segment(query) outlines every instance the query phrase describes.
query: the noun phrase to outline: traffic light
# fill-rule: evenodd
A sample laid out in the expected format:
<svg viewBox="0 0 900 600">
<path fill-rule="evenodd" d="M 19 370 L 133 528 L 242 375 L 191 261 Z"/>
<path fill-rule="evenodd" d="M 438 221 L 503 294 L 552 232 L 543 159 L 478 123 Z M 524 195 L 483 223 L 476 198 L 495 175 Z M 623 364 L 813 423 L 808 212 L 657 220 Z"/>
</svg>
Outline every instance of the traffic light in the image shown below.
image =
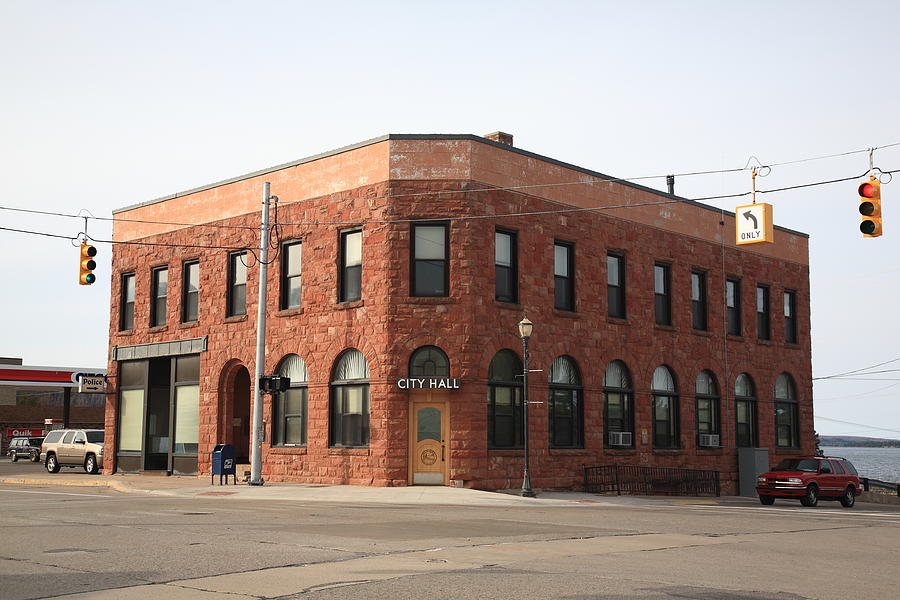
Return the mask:
<svg viewBox="0 0 900 600">
<path fill-rule="evenodd" d="M 859 211 L 862 217 L 862 221 L 860 225 L 860 230 L 865 237 L 878 237 L 882 235 L 882 222 L 881 199 L 880 189 L 881 183 L 876 177 L 870 176 L 870 180 L 860 184 L 858 188 L 859 202 Z"/>
<path fill-rule="evenodd" d="M 82 241 L 80 249 L 80 266 L 79 285 L 91 285 L 96 281 L 96 277 L 92 272 L 96 267 L 96 263 L 93 258 L 97 253 L 96 248 L 85 241 Z"/>
</svg>

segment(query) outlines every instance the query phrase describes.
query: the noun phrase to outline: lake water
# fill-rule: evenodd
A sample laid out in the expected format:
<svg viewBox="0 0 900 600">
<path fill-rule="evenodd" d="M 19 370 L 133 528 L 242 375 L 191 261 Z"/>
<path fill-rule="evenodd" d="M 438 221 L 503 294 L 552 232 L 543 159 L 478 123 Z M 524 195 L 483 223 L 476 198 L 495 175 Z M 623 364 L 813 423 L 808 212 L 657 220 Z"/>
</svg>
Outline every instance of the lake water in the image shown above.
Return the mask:
<svg viewBox="0 0 900 600">
<path fill-rule="evenodd" d="M 900 482 L 900 448 L 872 448 L 850 447 L 834 447 L 822 446 L 821 450 L 828 456 L 837 456 L 845 458 L 851 461 L 861 476 L 888 482 Z"/>
</svg>

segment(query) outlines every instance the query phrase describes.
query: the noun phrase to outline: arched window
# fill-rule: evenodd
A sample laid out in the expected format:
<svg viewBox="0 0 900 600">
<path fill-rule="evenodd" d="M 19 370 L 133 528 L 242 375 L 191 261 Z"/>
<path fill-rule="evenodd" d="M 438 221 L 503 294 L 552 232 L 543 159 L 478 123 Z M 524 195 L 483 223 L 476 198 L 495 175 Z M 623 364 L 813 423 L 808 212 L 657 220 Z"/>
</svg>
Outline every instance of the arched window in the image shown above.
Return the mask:
<svg viewBox="0 0 900 600">
<path fill-rule="evenodd" d="M 654 372 L 651 384 L 653 424 L 653 447 L 664 449 L 679 448 L 679 421 L 678 398 L 673 373 L 667 366 L 659 366 Z"/>
<path fill-rule="evenodd" d="M 699 373 L 696 380 L 695 390 L 697 421 L 698 447 L 720 447 L 719 419 L 720 411 L 720 400 L 718 388 L 715 377 L 710 371 L 704 370 Z"/>
<path fill-rule="evenodd" d="M 297 354 L 289 354 L 282 360 L 277 373 L 290 379 L 290 387 L 287 391 L 273 395 L 273 445 L 284 446 L 292 446 L 305 445 L 307 441 L 307 411 L 308 401 L 307 382 L 308 378 L 306 363 Z"/>
<path fill-rule="evenodd" d="M 798 405 L 794 381 L 788 373 L 781 373 L 776 380 L 775 389 L 776 446 L 784 448 L 799 448 L 799 424 Z"/>
<path fill-rule="evenodd" d="M 583 393 L 579 371 L 576 362 L 569 356 L 560 356 L 555 359 L 551 365 L 549 381 L 549 392 L 550 446 L 556 448 L 583 448 Z"/>
<path fill-rule="evenodd" d="M 758 447 L 757 401 L 755 386 L 751 377 L 746 373 L 742 373 L 736 378 L 734 391 L 736 412 L 736 446 L 741 447 Z"/>
<path fill-rule="evenodd" d="M 604 378 L 605 414 L 605 446 L 610 447 L 634 447 L 634 423 L 633 396 L 631 379 L 627 367 L 622 361 L 614 360 L 607 367 Z"/>
<path fill-rule="evenodd" d="M 439 348 L 435 346 L 423 346 L 414 351 L 410 358 L 409 367 L 409 373 L 410 377 L 423 376 L 449 377 L 450 371 L 449 364 L 449 360 L 444 352 Z"/>
<path fill-rule="evenodd" d="M 490 364 L 488 378 L 488 447 L 493 448 L 521 448 L 523 443 L 522 410 L 522 364 L 517 355 L 510 350 L 501 350 L 495 355 Z"/>
<path fill-rule="evenodd" d="M 331 383 L 331 410 L 330 445 L 334 447 L 366 447 L 369 443 L 369 369 L 366 359 L 360 351 L 355 349 L 348 349 L 341 354 L 334 367 Z"/>
</svg>

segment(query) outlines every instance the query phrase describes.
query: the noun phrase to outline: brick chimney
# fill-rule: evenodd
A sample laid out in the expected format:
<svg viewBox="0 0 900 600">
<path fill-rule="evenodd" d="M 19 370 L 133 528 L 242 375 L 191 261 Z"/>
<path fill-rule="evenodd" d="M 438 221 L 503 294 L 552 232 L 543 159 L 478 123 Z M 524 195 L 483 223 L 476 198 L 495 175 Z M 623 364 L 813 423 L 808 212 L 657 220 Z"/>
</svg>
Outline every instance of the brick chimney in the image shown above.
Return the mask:
<svg viewBox="0 0 900 600">
<path fill-rule="evenodd" d="M 505 132 L 498 131 L 493 133 L 485 134 L 483 137 L 496 142 L 507 145 L 513 146 L 513 135 Z"/>
</svg>

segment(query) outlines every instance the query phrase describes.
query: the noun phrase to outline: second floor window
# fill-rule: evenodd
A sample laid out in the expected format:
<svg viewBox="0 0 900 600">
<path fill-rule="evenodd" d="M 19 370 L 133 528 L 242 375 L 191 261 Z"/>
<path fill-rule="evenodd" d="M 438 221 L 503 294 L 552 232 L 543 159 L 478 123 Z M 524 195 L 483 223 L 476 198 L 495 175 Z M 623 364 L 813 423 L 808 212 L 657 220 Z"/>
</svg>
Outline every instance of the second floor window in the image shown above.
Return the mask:
<svg viewBox="0 0 900 600">
<path fill-rule="evenodd" d="M 707 330 L 707 297 L 706 274 L 701 272 L 691 272 L 691 297 L 692 325 L 695 330 Z"/>
<path fill-rule="evenodd" d="M 298 241 L 285 243 L 282 247 L 280 293 L 280 309 L 284 310 L 301 307 L 302 244 Z"/>
<path fill-rule="evenodd" d="M 162 267 L 153 269 L 152 274 L 152 286 L 150 326 L 155 327 L 165 325 L 166 321 L 168 280 L 168 268 Z"/>
<path fill-rule="evenodd" d="M 610 253 L 607 256 L 608 303 L 608 316 L 622 319 L 626 318 L 625 288 L 625 260 L 624 256 L 618 254 Z"/>
<path fill-rule="evenodd" d="M 449 284 L 448 253 L 448 226 L 444 224 L 412 224 L 412 296 L 435 297 L 447 296 Z"/>
<path fill-rule="evenodd" d="M 727 334 L 731 335 L 740 336 L 741 332 L 740 305 L 740 284 L 739 280 L 731 279 L 726 279 L 726 314 Z"/>
<path fill-rule="evenodd" d="M 518 302 L 517 277 L 517 241 L 515 232 L 497 229 L 495 233 L 495 270 L 496 288 L 495 297 L 498 301 L 514 303 Z"/>
<path fill-rule="evenodd" d="M 227 312 L 226 317 L 246 315 L 246 293 L 247 275 L 246 252 L 236 252 L 229 255 L 228 285 Z"/>
<path fill-rule="evenodd" d="M 554 284 L 555 308 L 562 310 L 575 311 L 574 282 L 574 247 L 571 243 L 559 242 L 554 243 Z"/>
<path fill-rule="evenodd" d="M 339 302 L 349 302 L 361 300 L 361 279 L 362 261 L 361 252 L 362 234 L 361 230 L 342 232 L 340 236 L 340 273 Z"/>
<path fill-rule="evenodd" d="M 654 288 L 655 310 L 655 322 L 659 325 L 672 325 L 671 310 L 670 269 L 669 265 L 658 263 L 654 265 Z"/>
<path fill-rule="evenodd" d="M 134 273 L 131 273 L 122 275 L 121 286 L 120 317 L 120 331 L 130 331 L 134 329 L 134 314 L 135 292 L 135 277 Z"/>
<path fill-rule="evenodd" d="M 770 339 L 770 321 L 769 298 L 769 286 L 758 285 L 756 289 L 756 307 L 757 335 L 759 340 L 766 340 Z"/>
<path fill-rule="evenodd" d="M 193 322 L 198 320 L 199 316 L 199 262 L 194 261 L 184 263 L 183 268 L 182 317 L 182 322 Z"/>
<path fill-rule="evenodd" d="M 790 290 L 784 290 L 784 311 L 785 343 L 797 343 L 797 332 L 795 292 Z"/>
</svg>

